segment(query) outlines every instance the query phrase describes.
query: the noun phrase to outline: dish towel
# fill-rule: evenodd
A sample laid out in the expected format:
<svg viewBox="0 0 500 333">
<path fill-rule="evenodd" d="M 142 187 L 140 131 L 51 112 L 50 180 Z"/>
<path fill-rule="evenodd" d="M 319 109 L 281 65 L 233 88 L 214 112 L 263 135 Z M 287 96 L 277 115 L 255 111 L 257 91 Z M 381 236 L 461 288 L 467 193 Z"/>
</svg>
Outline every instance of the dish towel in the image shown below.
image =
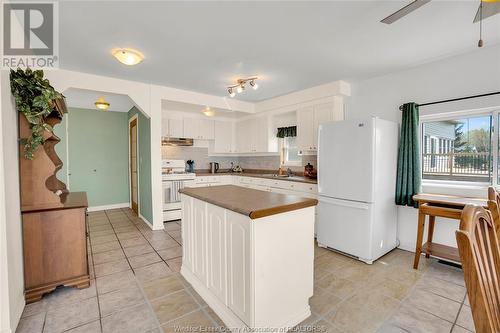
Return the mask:
<svg viewBox="0 0 500 333">
<path fill-rule="evenodd" d="M 174 202 L 178 202 L 181 200 L 179 190 L 183 188 L 184 186 L 184 181 L 180 180 L 176 181 L 173 181 L 172 183 L 170 197 L 171 195 L 171 201 Z"/>
</svg>

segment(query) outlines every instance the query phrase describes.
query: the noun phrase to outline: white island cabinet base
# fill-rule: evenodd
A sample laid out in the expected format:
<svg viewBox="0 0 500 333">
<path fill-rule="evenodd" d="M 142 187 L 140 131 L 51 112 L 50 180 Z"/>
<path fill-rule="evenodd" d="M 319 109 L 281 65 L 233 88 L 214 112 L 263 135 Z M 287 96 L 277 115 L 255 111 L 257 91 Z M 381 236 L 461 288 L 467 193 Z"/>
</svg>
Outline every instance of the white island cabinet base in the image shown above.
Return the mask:
<svg viewBox="0 0 500 333">
<path fill-rule="evenodd" d="M 247 328 L 284 332 L 310 316 L 309 298 L 313 295 L 314 225 L 315 207 L 309 207 L 255 219 L 186 195 L 182 193 L 182 221 L 183 257 L 181 274 L 187 280 L 232 332 L 241 332 Z"/>
</svg>

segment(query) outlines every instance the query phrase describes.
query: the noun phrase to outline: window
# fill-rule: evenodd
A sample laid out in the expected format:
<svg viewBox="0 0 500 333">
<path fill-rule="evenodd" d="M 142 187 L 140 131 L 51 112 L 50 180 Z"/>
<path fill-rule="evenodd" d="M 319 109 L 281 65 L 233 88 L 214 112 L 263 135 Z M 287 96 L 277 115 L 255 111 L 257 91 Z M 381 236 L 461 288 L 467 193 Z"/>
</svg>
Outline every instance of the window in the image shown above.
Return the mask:
<svg viewBox="0 0 500 333">
<path fill-rule="evenodd" d="M 302 161 L 299 155 L 299 150 L 296 141 L 296 137 L 285 137 L 280 140 L 282 149 L 281 150 L 281 164 L 284 166 L 301 166 Z"/>
<path fill-rule="evenodd" d="M 495 184 L 499 184 L 497 163 L 499 151 L 492 146 L 498 146 L 499 138 L 494 143 L 493 136 L 494 122 L 498 123 L 500 114 L 495 113 L 469 117 L 446 118 L 429 121 L 422 121 L 422 134 L 423 140 L 422 159 L 422 175 L 424 180 L 436 180 L 487 183 L 491 183 L 495 180 Z"/>
</svg>

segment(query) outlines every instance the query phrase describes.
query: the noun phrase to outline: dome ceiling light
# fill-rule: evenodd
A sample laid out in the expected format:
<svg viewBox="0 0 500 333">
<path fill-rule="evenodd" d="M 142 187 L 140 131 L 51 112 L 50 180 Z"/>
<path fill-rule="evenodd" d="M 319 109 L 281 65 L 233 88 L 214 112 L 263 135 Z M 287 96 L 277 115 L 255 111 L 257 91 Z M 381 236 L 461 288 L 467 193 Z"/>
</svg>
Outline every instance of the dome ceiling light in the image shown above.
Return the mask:
<svg viewBox="0 0 500 333">
<path fill-rule="evenodd" d="M 142 62 L 144 58 L 144 55 L 140 52 L 134 49 L 128 48 L 117 48 L 112 50 L 112 55 L 121 63 L 129 66 L 136 65 Z"/>
<path fill-rule="evenodd" d="M 100 96 L 97 101 L 94 103 L 97 109 L 103 110 L 103 111 L 107 110 L 110 106 L 110 104 L 109 103 L 105 101 L 104 97 Z"/>
<path fill-rule="evenodd" d="M 227 87 L 227 90 L 230 97 L 235 97 L 237 93 L 241 93 L 245 90 L 247 82 L 251 86 L 253 90 L 257 90 L 259 86 L 257 82 L 255 81 L 259 78 L 257 77 L 249 77 L 251 78 L 239 79 L 237 80 L 237 84 L 232 85 Z"/>
<path fill-rule="evenodd" d="M 210 117 L 214 116 L 215 115 L 215 111 L 210 108 L 211 107 L 206 106 L 202 111 L 205 116 Z"/>
</svg>

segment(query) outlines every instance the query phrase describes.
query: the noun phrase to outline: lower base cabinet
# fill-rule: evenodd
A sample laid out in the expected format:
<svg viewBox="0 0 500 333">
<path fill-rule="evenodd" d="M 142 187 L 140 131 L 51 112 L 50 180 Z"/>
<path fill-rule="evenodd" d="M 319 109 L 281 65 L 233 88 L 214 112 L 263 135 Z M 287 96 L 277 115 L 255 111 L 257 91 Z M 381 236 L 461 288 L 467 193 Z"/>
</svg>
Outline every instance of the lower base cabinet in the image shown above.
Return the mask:
<svg viewBox="0 0 500 333">
<path fill-rule="evenodd" d="M 24 257 L 25 296 L 27 304 L 41 299 L 43 295 L 52 291 L 59 286 L 70 286 L 80 288 L 90 287 L 90 280 L 87 256 L 86 221 L 86 212 L 87 202 L 85 193 L 70 193 L 68 203 L 65 207 L 53 207 L 48 209 L 28 210 L 22 211 L 23 253 Z"/>
<path fill-rule="evenodd" d="M 201 296 L 214 310 L 230 329 L 238 331 L 243 328 L 271 328 L 276 331 L 295 326 L 310 315 L 308 300 L 313 294 L 314 224 L 314 207 L 310 207 L 257 219 L 251 219 L 247 216 L 208 203 L 182 194 L 183 212 L 183 259 L 181 273 Z"/>
</svg>

